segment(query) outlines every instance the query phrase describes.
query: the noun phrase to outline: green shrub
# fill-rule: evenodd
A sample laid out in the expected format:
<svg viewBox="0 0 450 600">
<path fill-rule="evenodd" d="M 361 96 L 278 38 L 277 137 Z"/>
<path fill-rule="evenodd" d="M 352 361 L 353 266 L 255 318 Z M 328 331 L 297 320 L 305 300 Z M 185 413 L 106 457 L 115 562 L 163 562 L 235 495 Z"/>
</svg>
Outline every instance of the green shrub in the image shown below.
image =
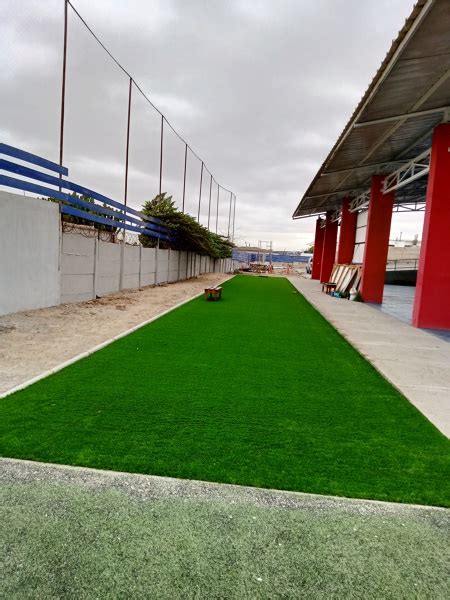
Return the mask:
<svg viewBox="0 0 450 600">
<path fill-rule="evenodd" d="M 208 255 L 214 258 L 227 258 L 231 257 L 234 244 L 226 238 L 210 231 L 191 216 L 178 210 L 171 196 L 166 196 L 165 192 L 145 202 L 141 212 L 146 215 L 161 219 L 170 230 L 175 240 L 169 242 L 161 240 L 158 247 L 197 253 L 203 255 Z M 143 247 L 157 247 L 158 239 L 151 237 L 141 233 L 138 238 Z"/>
</svg>

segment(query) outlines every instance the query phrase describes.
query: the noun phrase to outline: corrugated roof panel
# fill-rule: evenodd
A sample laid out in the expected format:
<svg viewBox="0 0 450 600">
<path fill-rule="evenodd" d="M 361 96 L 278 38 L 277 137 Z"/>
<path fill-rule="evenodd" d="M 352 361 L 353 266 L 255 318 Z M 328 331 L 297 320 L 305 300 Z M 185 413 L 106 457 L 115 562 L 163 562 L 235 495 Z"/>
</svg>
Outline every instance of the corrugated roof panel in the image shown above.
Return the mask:
<svg viewBox="0 0 450 600">
<path fill-rule="evenodd" d="M 343 132 L 311 183 L 293 217 L 315 213 L 339 206 L 337 191 L 358 188 L 379 171 L 379 167 L 322 177 L 322 172 L 343 169 L 353 169 L 364 163 L 378 163 L 403 158 L 412 158 L 428 147 L 434 126 L 444 119 L 444 110 L 437 114 L 354 127 L 362 122 L 395 117 L 405 113 L 450 106 L 450 77 L 446 79 L 450 66 L 450 0 L 419 0 L 391 48 Z M 398 201 L 425 193 L 423 179 L 409 189 L 403 188 L 398 194 Z M 332 197 L 309 198 L 310 196 L 331 193 Z"/>
</svg>

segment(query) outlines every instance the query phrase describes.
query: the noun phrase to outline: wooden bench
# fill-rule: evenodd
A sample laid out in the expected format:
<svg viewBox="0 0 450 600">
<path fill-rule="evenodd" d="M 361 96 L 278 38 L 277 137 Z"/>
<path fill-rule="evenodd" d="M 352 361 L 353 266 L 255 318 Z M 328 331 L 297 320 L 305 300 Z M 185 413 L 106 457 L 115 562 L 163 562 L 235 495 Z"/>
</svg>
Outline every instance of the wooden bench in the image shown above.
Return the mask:
<svg viewBox="0 0 450 600">
<path fill-rule="evenodd" d="M 323 292 L 330 295 L 334 292 L 337 286 L 337 284 L 333 282 L 324 282 L 322 285 L 322 292 Z"/>
<path fill-rule="evenodd" d="M 204 296 L 206 300 L 216 301 L 221 299 L 222 287 L 218 286 L 218 287 L 205 288 L 204 292 Z"/>
</svg>

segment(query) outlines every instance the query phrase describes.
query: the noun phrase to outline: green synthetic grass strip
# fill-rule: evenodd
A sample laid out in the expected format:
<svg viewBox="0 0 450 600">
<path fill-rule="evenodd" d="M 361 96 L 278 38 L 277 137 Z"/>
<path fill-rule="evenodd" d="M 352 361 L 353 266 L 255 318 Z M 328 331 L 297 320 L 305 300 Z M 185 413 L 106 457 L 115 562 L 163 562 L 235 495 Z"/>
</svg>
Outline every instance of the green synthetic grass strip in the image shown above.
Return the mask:
<svg viewBox="0 0 450 600">
<path fill-rule="evenodd" d="M 215 303 L 197 299 L 85 359 L 32 386 L 0 401 L 0 455 L 126 471 L 328 494 L 450 506 L 449 441 L 359 355 L 285 279 L 239 276 L 224 284 L 223 300 Z"/>
</svg>

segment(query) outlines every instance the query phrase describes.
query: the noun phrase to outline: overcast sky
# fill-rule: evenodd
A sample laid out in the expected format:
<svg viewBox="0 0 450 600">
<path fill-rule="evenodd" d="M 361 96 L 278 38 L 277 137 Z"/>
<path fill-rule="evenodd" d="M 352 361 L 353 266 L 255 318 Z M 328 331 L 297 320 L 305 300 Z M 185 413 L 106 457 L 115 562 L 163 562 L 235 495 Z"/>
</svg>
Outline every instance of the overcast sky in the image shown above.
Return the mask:
<svg viewBox="0 0 450 600">
<path fill-rule="evenodd" d="M 292 221 L 291 216 L 298 201 L 342 130 L 412 8 L 412 0 L 72 0 L 76 8 L 162 112 L 204 161 L 218 182 L 237 193 L 236 242 L 255 244 L 259 239 L 272 240 L 277 249 L 300 249 L 313 239 L 314 219 Z M 57 160 L 58 152 L 63 0 L 0 0 L 0 71 L 1 101 L 0 140 Z M 65 152 L 65 161 L 72 179 L 122 201 L 123 190 L 128 82 L 71 12 L 69 26 Z M 159 117 L 134 88 L 132 101 L 129 204 L 137 208 L 158 191 L 159 159 Z M 181 205 L 184 145 L 166 128 L 163 187 Z M 196 217 L 197 211 L 200 163 L 189 154 L 186 207 Z M 416 215 L 394 217 L 392 235 L 421 233 L 421 218 Z M 219 232 L 227 233 L 229 195 L 222 193 L 219 199 Z M 203 179 L 201 221 L 207 223 L 210 175 L 205 171 Z M 216 186 L 212 190 L 211 226 L 215 228 Z"/>
</svg>

